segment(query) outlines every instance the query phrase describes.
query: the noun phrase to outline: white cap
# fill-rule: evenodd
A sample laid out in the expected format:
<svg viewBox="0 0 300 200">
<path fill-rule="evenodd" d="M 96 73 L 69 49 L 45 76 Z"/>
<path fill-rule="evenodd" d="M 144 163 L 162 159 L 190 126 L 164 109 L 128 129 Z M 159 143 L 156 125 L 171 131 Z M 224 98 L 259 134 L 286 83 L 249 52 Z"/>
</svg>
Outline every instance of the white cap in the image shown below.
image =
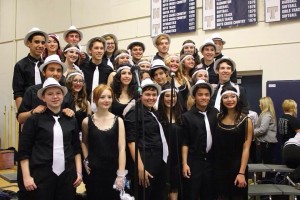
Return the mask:
<svg viewBox="0 0 300 200">
<path fill-rule="evenodd" d="M 208 83 L 201 79 L 197 81 L 195 85 L 192 86 L 191 90 L 191 94 L 194 98 L 194 93 L 193 95 L 195 88 L 196 90 L 197 86 L 202 85 L 207 85 L 210 89 L 210 96 L 213 96 L 214 90 L 212 85 Z"/>
<path fill-rule="evenodd" d="M 57 54 L 53 54 L 55 55 L 51 55 L 46 58 L 44 62 L 39 68 L 42 73 L 44 68 L 44 67 L 51 63 L 55 63 L 60 64 L 63 70 L 63 73 L 67 71 L 67 65 L 66 67 L 65 63 L 62 62 Z"/>
<path fill-rule="evenodd" d="M 218 33 L 214 33 L 211 37 L 212 40 L 218 40 L 222 42 L 224 45 L 226 43 L 222 38 L 220 34 Z"/>
<path fill-rule="evenodd" d="M 213 46 L 216 50 L 216 45 L 214 43 L 212 39 L 208 38 L 209 39 L 205 39 L 203 43 L 200 47 L 199 49 L 201 53 L 202 52 L 204 47 L 207 46 Z"/>
<path fill-rule="evenodd" d="M 27 45 L 27 42 L 30 36 L 36 33 L 42 33 L 40 34 L 44 35 L 46 44 L 48 41 L 48 34 L 43 31 L 42 31 L 38 28 L 37 27 L 33 27 L 33 28 L 29 30 L 29 31 L 26 35 L 24 39 L 24 44 Z"/>
<path fill-rule="evenodd" d="M 149 86 L 154 87 L 157 89 L 159 95 L 161 91 L 161 87 L 157 84 L 153 82 L 150 78 L 147 78 L 143 80 L 142 79 L 141 86 L 142 89 Z"/>
<path fill-rule="evenodd" d="M 67 35 L 71 32 L 77 32 L 80 36 L 80 40 L 78 41 L 81 41 L 83 37 L 83 35 L 81 31 L 79 30 L 74 26 L 70 26 L 69 29 L 64 32 L 63 35 L 64 40 L 67 42 L 66 39 Z"/>
<path fill-rule="evenodd" d="M 42 97 L 44 92 L 47 88 L 58 87 L 63 91 L 63 95 L 65 96 L 67 94 L 68 90 L 65 86 L 61 86 L 58 81 L 51 77 L 50 77 L 48 78 L 47 78 L 43 84 L 43 88 L 39 89 L 37 93 L 38 98 L 42 100 Z"/>
<path fill-rule="evenodd" d="M 233 67 L 232 71 L 235 71 L 236 67 L 236 65 L 234 61 L 228 57 L 227 56 L 223 56 L 223 57 L 219 59 L 216 61 L 215 60 L 214 66 L 214 70 L 217 75 L 218 73 L 218 72 L 217 68 L 220 62 L 226 60 L 227 60 L 232 63 L 232 69 Z"/>
</svg>

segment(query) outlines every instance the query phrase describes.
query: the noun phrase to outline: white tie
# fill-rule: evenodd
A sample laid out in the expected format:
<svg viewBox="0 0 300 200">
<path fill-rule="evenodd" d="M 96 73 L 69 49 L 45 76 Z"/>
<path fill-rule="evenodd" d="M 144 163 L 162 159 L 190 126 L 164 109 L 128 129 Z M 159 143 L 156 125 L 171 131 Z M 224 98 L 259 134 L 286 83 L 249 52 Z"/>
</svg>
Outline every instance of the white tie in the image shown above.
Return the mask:
<svg viewBox="0 0 300 200">
<path fill-rule="evenodd" d="M 150 112 L 157 122 L 159 126 L 161 139 L 162 140 L 163 150 L 163 159 L 165 163 L 167 163 L 167 159 L 169 154 L 168 146 L 164 133 L 162 126 L 155 115 L 153 114 L 155 113 Z"/>
<path fill-rule="evenodd" d="M 99 70 L 97 65 L 95 71 L 94 69 L 93 80 L 92 87 L 91 102 L 91 109 L 94 113 L 97 112 L 97 108 L 95 103 L 93 101 L 93 91 L 99 84 Z"/>
<path fill-rule="evenodd" d="M 200 111 L 198 112 L 204 115 L 204 118 L 205 124 L 207 137 L 206 152 L 210 152 L 208 151 L 211 149 L 212 143 L 212 138 L 210 126 L 208 118 L 206 112 L 202 112 Z"/>
<path fill-rule="evenodd" d="M 221 96 L 221 92 L 223 87 L 223 85 L 220 85 L 219 90 L 218 88 L 218 92 L 216 98 L 214 107 L 220 111 Z"/>
<path fill-rule="evenodd" d="M 58 120 L 59 116 L 53 116 L 54 120 L 55 118 L 55 123 L 53 127 L 53 161 L 52 170 L 58 177 L 65 169 L 65 160 L 64 151 L 63 134 L 62 129 Z"/>
<path fill-rule="evenodd" d="M 35 85 L 40 84 L 42 83 L 41 79 L 40 72 L 38 65 L 39 61 L 38 61 L 36 62 L 35 63 Z"/>
<path fill-rule="evenodd" d="M 114 69 L 114 67 L 110 59 L 111 58 L 106 58 L 108 59 L 107 64 L 109 66 L 113 69 Z"/>
</svg>

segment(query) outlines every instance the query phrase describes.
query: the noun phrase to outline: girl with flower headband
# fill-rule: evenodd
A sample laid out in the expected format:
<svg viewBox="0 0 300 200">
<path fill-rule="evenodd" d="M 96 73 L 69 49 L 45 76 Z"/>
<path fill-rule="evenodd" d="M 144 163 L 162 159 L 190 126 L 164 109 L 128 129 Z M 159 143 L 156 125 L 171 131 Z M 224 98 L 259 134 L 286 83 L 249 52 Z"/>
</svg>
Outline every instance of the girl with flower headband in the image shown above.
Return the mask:
<svg viewBox="0 0 300 200">
<path fill-rule="evenodd" d="M 171 106 L 171 85 L 164 85 L 158 99 L 158 108 L 159 120 L 161 123 L 168 143 L 169 149 L 169 158 L 168 162 L 170 162 L 169 180 L 170 186 L 168 193 L 170 200 L 178 200 L 178 192 L 182 189 L 181 180 L 181 153 L 182 139 L 184 131 L 182 125 L 183 104 L 180 97 L 180 93 L 176 88 L 173 93 L 173 101 Z M 172 111 L 172 120 L 171 117 L 171 109 Z M 170 132 L 170 126 L 172 127 Z M 170 121 L 172 124 L 171 126 Z"/>
<path fill-rule="evenodd" d="M 80 61 L 80 50 L 78 46 L 79 45 L 72 44 L 68 44 L 63 50 L 64 63 L 65 63 L 67 67 L 67 71 L 64 74 L 65 78 L 69 72 L 73 70 L 76 70 L 81 71 L 79 67 L 78 68 L 78 64 Z"/>
<path fill-rule="evenodd" d="M 252 138 L 253 129 L 251 120 L 247 115 L 242 112 L 242 105 L 236 88 L 232 86 L 224 86 L 221 92 L 221 100 L 220 113 L 218 116 L 218 124 L 213 135 L 214 163 L 214 180 L 217 199 L 248 199 L 248 185 L 247 187 L 248 173 L 247 166 Z"/>
</svg>

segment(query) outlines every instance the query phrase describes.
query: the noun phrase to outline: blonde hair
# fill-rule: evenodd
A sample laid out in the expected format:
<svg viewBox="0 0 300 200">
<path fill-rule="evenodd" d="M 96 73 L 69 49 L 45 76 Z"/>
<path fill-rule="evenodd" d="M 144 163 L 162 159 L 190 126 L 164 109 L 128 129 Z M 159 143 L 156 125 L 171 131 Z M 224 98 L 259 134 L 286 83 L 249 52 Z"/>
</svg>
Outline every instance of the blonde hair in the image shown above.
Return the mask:
<svg viewBox="0 0 300 200">
<path fill-rule="evenodd" d="M 285 99 L 282 104 L 282 106 L 284 113 L 288 113 L 286 112 L 293 113 L 291 114 L 295 117 L 297 117 L 297 103 L 292 99 Z"/>
<path fill-rule="evenodd" d="M 162 35 L 158 37 L 156 41 L 156 45 L 158 46 L 161 42 L 163 39 L 167 39 L 170 44 L 169 38 L 167 36 L 163 35 Z"/>
<path fill-rule="evenodd" d="M 181 85 L 186 84 L 186 79 L 183 77 L 185 77 L 183 73 L 182 68 L 180 65 L 180 64 L 179 62 L 179 67 L 177 71 L 175 72 L 175 76 L 177 80 Z M 170 68 L 170 63 L 172 59 L 172 57 L 174 57 L 178 55 L 174 54 L 169 54 L 171 55 L 167 55 L 164 59 L 164 63 L 165 61 L 166 66 Z M 178 58 L 180 62 L 180 57 L 178 56 Z"/>
<path fill-rule="evenodd" d="M 270 97 L 266 96 L 267 97 L 263 97 L 258 101 L 260 102 L 261 110 L 262 111 L 260 115 L 261 115 L 267 112 L 271 112 L 270 113 L 275 123 L 276 121 L 276 115 L 272 99 Z"/>
</svg>

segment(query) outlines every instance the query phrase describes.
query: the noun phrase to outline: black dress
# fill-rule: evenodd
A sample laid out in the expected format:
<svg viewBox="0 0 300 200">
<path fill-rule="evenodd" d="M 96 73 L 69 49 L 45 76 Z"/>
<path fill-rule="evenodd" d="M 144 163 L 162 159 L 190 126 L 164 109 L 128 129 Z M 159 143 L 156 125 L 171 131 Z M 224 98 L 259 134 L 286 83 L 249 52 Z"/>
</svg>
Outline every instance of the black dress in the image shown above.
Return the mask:
<svg viewBox="0 0 300 200">
<path fill-rule="evenodd" d="M 113 189 L 113 185 L 116 177 L 116 173 L 118 169 L 118 156 L 119 158 L 118 143 L 119 132 L 118 125 L 118 119 L 115 115 L 113 126 L 109 129 L 105 130 L 101 130 L 95 125 L 93 121 L 92 116 L 89 116 L 88 125 L 88 156 L 89 166 L 91 170 L 90 174 L 88 175 L 86 183 L 87 197 L 89 200 L 100 199 L 106 199 L 115 200 L 119 199 L 119 192 Z"/>
<path fill-rule="evenodd" d="M 215 134 L 213 134 L 214 161 L 214 171 L 216 188 L 217 195 L 222 196 L 233 198 L 234 197 L 240 199 L 248 199 L 247 192 L 248 194 L 248 187 L 244 188 L 239 188 L 233 184 L 238 174 L 241 164 L 242 153 L 243 149 L 243 145 L 246 139 L 247 135 L 247 116 L 242 116 L 240 122 L 236 125 L 226 125 L 219 122 L 216 128 Z M 247 168 L 245 174 L 245 178 L 247 181 Z"/>
<path fill-rule="evenodd" d="M 124 104 L 120 103 L 118 99 L 116 98 L 115 97 L 112 103 L 111 109 L 111 113 L 113 113 L 115 115 L 120 116 L 118 117 L 124 118 L 123 116 L 123 112 L 125 108 L 131 100 L 128 103 Z"/>
<path fill-rule="evenodd" d="M 181 150 L 183 138 L 183 127 L 175 123 L 172 124 L 172 127 L 171 134 L 169 134 L 169 123 L 162 123 L 163 128 L 167 142 L 168 142 L 169 150 L 168 162 L 170 162 L 169 176 L 170 180 L 170 188 L 172 192 L 176 192 L 176 191 L 180 190 L 181 167 Z"/>
</svg>

